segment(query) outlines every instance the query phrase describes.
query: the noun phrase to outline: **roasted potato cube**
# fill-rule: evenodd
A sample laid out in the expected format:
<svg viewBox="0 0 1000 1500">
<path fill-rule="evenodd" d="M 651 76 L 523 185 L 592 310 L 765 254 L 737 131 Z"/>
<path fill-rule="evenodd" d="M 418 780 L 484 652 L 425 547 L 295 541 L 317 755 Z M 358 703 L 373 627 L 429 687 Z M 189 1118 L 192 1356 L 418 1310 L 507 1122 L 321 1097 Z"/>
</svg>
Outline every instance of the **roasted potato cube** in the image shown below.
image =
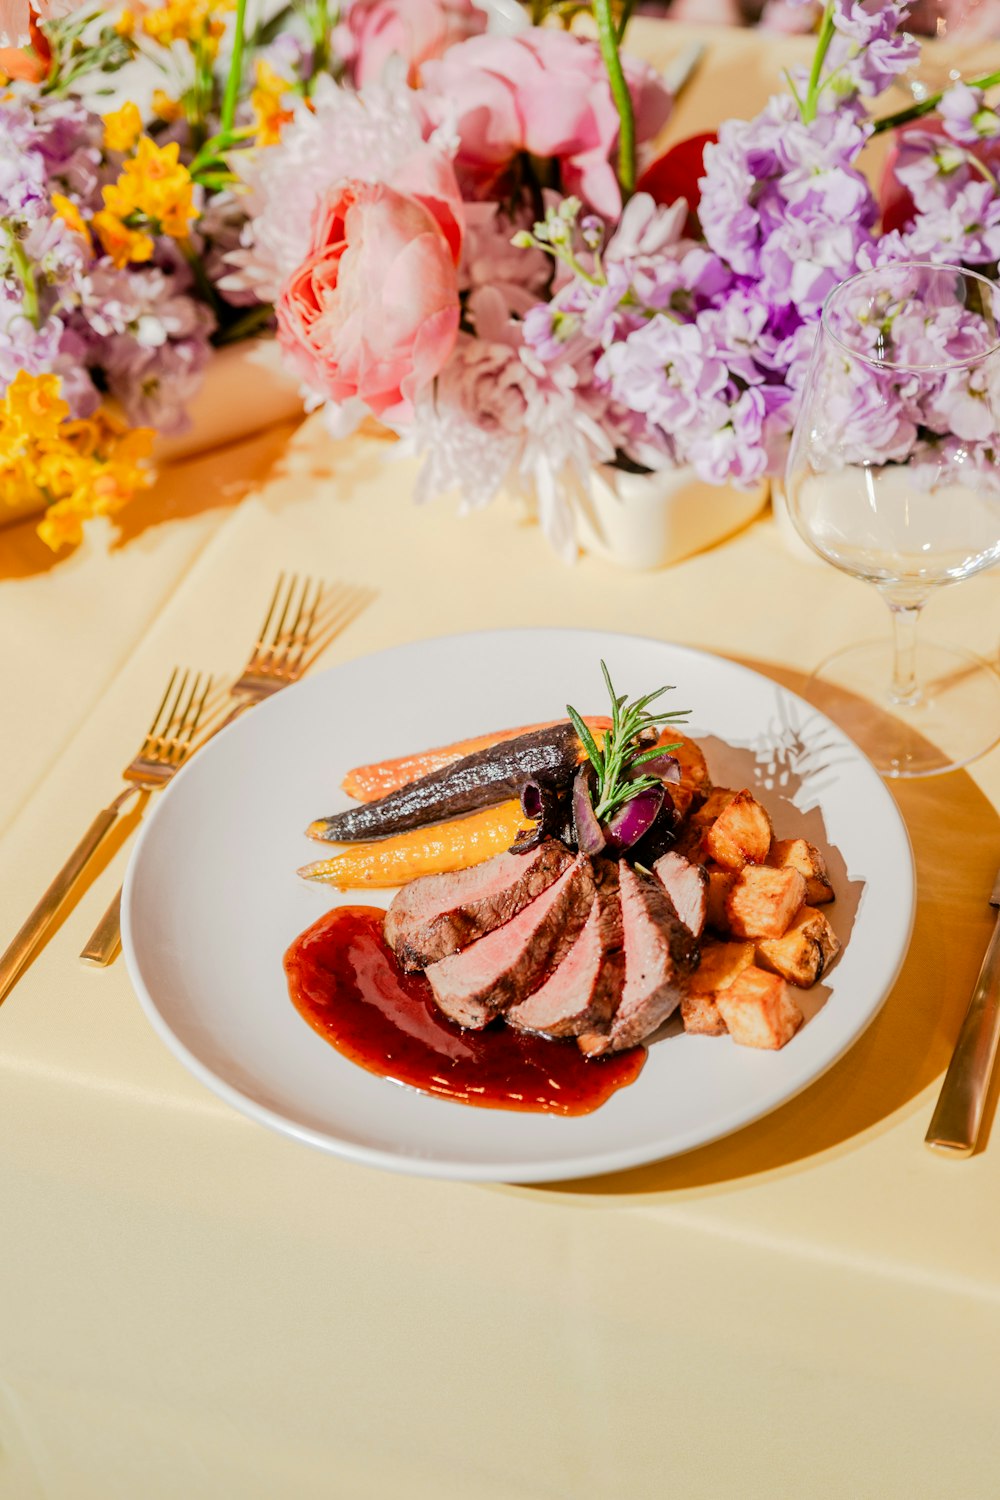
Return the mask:
<svg viewBox="0 0 1000 1500">
<path fill-rule="evenodd" d="M 759 940 L 757 944 L 757 957 L 760 964 L 799 987 L 808 988 L 819 979 L 840 948 L 840 942 L 823 913 L 806 904 L 796 916 L 783 936 L 779 938 Z"/>
<path fill-rule="evenodd" d="M 683 782 L 707 792 L 712 787 L 706 760 L 700 746 L 680 729 L 675 726 L 666 725 L 659 737 L 659 744 L 676 744 L 677 748 L 670 752 L 677 760 L 681 768 L 681 778 Z"/>
<path fill-rule="evenodd" d="M 713 995 L 685 994 L 680 1001 L 681 1018 L 685 1032 L 693 1034 L 716 1036 L 725 1034 L 727 1029 Z"/>
<path fill-rule="evenodd" d="M 675 811 L 679 820 L 685 819 L 701 795 L 699 789 L 692 784 L 683 780 L 679 783 L 668 783 L 666 789 L 673 803 Z"/>
<path fill-rule="evenodd" d="M 805 879 L 799 871 L 791 868 L 778 870 L 762 865 L 748 865 L 735 875 L 724 904 L 724 914 L 728 929 L 734 936 L 744 938 L 781 938 L 805 901 Z"/>
<path fill-rule="evenodd" d="M 686 982 L 681 1002 L 681 1015 L 685 1030 L 692 1033 L 715 1035 L 724 1034 L 726 1027 L 716 1004 L 717 994 L 732 983 L 741 971 L 752 963 L 754 958 L 754 945 L 748 942 L 716 943 L 708 942 L 703 945 L 699 966 Z"/>
<path fill-rule="evenodd" d="M 702 947 L 699 965 L 686 981 L 685 987 L 688 993 L 713 994 L 731 984 L 742 970 L 754 962 L 754 944 L 750 942 L 720 942 L 706 941 Z"/>
<path fill-rule="evenodd" d="M 739 870 L 748 863 L 759 864 L 766 859 L 771 845 L 772 827 L 767 812 L 748 790 L 741 790 L 725 807 L 703 835 L 703 847 L 706 855 L 725 867 Z"/>
<path fill-rule="evenodd" d="M 718 932 L 728 933 L 728 918 L 726 912 L 726 903 L 735 878 L 734 872 L 711 866 L 706 866 L 708 881 L 706 897 L 706 925 Z"/>
<path fill-rule="evenodd" d="M 768 1049 L 780 1049 L 790 1039 L 802 1022 L 803 1015 L 784 980 L 752 965 L 743 969 L 734 982 L 718 993 L 717 1006 L 734 1041 L 740 1045 Z"/>
<path fill-rule="evenodd" d="M 691 823 L 703 829 L 713 822 L 737 795 L 736 790 L 716 787 L 710 790 L 701 806 L 692 814 Z"/>
<path fill-rule="evenodd" d="M 813 906 L 834 900 L 834 894 L 823 856 L 817 848 L 802 837 L 788 840 L 777 840 L 772 843 L 767 863 L 777 868 L 795 868 L 806 878 L 806 901 Z"/>
</svg>

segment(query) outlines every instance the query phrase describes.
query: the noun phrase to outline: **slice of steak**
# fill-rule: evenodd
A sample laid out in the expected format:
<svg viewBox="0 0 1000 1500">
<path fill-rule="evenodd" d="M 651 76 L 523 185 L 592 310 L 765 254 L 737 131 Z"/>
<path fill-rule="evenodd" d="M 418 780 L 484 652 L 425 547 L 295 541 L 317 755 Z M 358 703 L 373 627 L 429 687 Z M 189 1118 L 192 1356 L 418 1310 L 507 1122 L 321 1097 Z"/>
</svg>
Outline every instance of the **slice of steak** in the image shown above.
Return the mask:
<svg viewBox="0 0 1000 1500">
<path fill-rule="evenodd" d="M 679 918 L 670 897 L 657 879 L 632 869 L 623 861 L 619 867 L 624 934 L 625 980 L 621 1000 L 606 1032 L 594 1030 L 580 1035 L 579 1045 L 588 1054 L 622 1050 L 637 1044 L 654 1032 L 679 1006 L 684 978 L 696 968 L 698 957 L 697 941 Z"/>
<path fill-rule="evenodd" d="M 505 1019 L 516 1028 L 558 1037 L 576 1035 L 585 1030 L 606 1026 L 618 1005 L 624 981 L 623 934 L 618 866 L 613 861 L 603 860 L 593 866 L 597 891 L 584 927 L 563 960 L 535 992 L 506 1011 Z"/>
<path fill-rule="evenodd" d="M 596 891 L 589 860 L 579 855 L 552 885 L 508 922 L 462 950 L 430 965 L 425 971 L 436 1001 L 444 1013 L 463 1027 L 481 1029 L 496 1016 L 534 991 L 550 968 L 561 962 L 586 921 Z"/>
<path fill-rule="evenodd" d="M 546 840 L 527 854 L 502 853 L 481 864 L 455 872 L 419 877 L 401 889 L 389 907 L 385 923 L 385 936 L 404 969 L 417 970 L 454 953 L 508 921 L 552 885 L 573 860 L 573 854 L 557 840 Z"/>
<path fill-rule="evenodd" d="M 701 865 L 693 863 L 675 849 L 666 853 L 654 863 L 653 870 L 671 898 L 678 917 L 696 939 L 700 937 L 706 920 L 708 883 L 707 873 Z"/>
</svg>

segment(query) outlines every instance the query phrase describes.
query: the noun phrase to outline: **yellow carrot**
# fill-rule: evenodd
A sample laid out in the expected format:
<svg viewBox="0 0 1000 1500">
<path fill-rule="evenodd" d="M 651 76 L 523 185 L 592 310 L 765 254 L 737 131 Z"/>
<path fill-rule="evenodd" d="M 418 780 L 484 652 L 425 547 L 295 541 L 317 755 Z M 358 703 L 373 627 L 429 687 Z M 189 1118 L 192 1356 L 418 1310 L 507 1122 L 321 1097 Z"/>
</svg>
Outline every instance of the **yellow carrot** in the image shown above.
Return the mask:
<svg viewBox="0 0 1000 1500">
<path fill-rule="evenodd" d="M 343 853 L 302 867 L 297 873 L 307 879 L 327 883 L 339 889 L 393 887 L 425 874 L 450 872 L 480 863 L 509 848 L 520 830 L 533 826 L 524 816 L 519 801 L 510 800 L 465 817 L 424 827 L 377 841 L 346 846 Z"/>
<path fill-rule="evenodd" d="M 362 802 L 373 801 L 397 789 L 469 755 L 528 733 L 553 727 L 558 721 L 525 725 L 466 739 L 452 744 L 350 769 L 341 782 L 342 789 L 349 795 Z M 607 717 L 589 717 L 585 721 L 594 734 L 611 726 Z"/>
</svg>

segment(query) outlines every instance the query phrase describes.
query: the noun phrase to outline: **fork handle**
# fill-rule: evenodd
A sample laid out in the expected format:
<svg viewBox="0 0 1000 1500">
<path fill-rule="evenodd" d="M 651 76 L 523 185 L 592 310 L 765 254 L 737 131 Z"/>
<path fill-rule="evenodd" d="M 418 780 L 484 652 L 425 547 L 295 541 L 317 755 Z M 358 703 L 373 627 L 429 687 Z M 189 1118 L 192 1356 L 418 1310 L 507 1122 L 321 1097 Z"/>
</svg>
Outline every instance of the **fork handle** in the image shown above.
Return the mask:
<svg viewBox="0 0 1000 1500">
<path fill-rule="evenodd" d="M 964 1157 L 972 1154 L 980 1130 L 993 1067 L 1000 1040 L 1000 920 L 998 916 L 925 1140 L 928 1147 L 943 1154 Z"/>
<path fill-rule="evenodd" d="M 20 976 L 34 950 L 53 923 L 62 904 L 69 895 L 118 817 L 119 807 L 117 802 L 99 813 L 84 836 L 45 892 L 0 959 L 0 1003 L 4 1000 Z"/>
<path fill-rule="evenodd" d="M 109 906 L 79 956 L 84 962 L 99 967 L 106 967 L 113 963 L 120 950 L 121 945 L 120 912 L 122 891 L 120 887 Z"/>
</svg>

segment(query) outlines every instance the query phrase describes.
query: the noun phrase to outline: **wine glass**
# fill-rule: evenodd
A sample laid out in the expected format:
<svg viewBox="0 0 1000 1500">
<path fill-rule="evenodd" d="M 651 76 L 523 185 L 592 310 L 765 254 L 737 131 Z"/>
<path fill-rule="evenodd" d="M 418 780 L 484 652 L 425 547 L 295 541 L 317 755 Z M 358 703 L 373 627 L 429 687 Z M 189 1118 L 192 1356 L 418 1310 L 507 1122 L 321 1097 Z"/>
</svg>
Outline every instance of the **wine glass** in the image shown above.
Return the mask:
<svg viewBox="0 0 1000 1500">
<path fill-rule="evenodd" d="M 789 515 L 801 536 L 825 560 L 876 587 L 889 606 L 894 627 L 892 642 L 857 645 L 830 657 L 813 675 L 809 696 L 850 731 L 883 774 L 890 776 L 930 775 L 963 765 L 1000 740 L 1000 676 L 971 653 L 916 641 L 921 610 L 935 589 L 967 578 L 1000 559 L 1000 287 L 973 272 L 949 265 L 898 262 L 860 273 L 832 290 L 824 305 L 788 458 L 786 485 Z"/>
</svg>

